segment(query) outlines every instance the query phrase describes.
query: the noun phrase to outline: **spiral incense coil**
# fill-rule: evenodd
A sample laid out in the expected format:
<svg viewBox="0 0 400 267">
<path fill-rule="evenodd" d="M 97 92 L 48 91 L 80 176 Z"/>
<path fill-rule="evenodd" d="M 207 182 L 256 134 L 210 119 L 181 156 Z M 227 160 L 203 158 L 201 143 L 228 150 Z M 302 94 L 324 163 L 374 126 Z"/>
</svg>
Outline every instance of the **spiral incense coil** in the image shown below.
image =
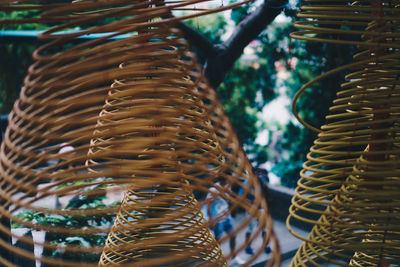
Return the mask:
<svg viewBox="0 0 400 267">
<path fill-rule="evenodd" d="M 354 45 L 365 47 L 372 47 L 376 46 L 388 48 L 392 47 L 396 48 L 400 48 L 400 29 L 395 26 L 399 23 L 398 19 L 400 16 L 399 1 L 370 0 L 353 1 L 335 0 L 322 1 L 316 0 L 304 0 L 301 8 L 301 12 L 297 15 L 298 20 L 293 24 L 299 31 L 290 33 L 291 37 L 302 40 L 323 42 L 328 43 Z M 394 27 L 389 31 L 382 31 L 378 28 L 366 31 L 366 27 L 378 17 L 381 25 L 389 24 Z M 382 41 L 382 39 L 389 41 L 388 43 Z"/>
<path fill-rule="evenodd" d="M 354 63 L 341 67 L 311 81 L 305 87 L 337 71 L 347 69 L 351 71 L 346 77 L 347 82 L 342 85 L 330 110 L 330 114 L 326 116 L 327 123 L 323 126 L 308 155 L 290 207 L 287 223 L 289 230 L 297 237 L 304 240 L 292 261 L 291 266 L 322 266 L 326 263 L 332 263 L 336 266 L 387 266 L 400 264 L 400 145 L 400 58 L 399 39 L 382 37 L 376 45 L 360 51 L 354 55 Z M 388 17 L 374 14 L 373 18 L 366 27 L 364 38 L 367 44 L 372 39 L 370 32 L 382 32 L 389 35 L 398 32 L 400 20 L 385 21 L 392 13 L 388 11 Z M 300 236 L 290 227 L 294 218 L 313 226 L 309 236 Z M 394 14 L 400 10 L 399 1 L 381 2 L 382 6 L 391 6 Z"/>
<path fill-rule="evenodd" d="M 272 252 L 268 266 L 280 266 L 280 253 L 267 206 L 252 168 L 213 89 L 209 87 L 182 33 L 176 26 L 176 21 L 233 7 L 241 3 L 201 10 L 192 6 L 205 1 L 133 1 L 109 0 L 105 1 L 42 2 L 34 1 L 2 1 L 0 9 L 6 11 L 34 10 L 33 17 L 19 20 L 2 20 L 0 24 L 38 22 L 54 26 L 41 34 L 39 38 L 47 42 L 33 53 L 34 62 L 29 69 L 20 95 L 9 117 L 9 124 L 1 147 L 0 168 L 0 247 L 0 265 L 15 266 L 15 258 L 41 262 L 43 266 L 104 266 L 108 265 L 141 266 L 227 266 L 230 259 L 252 244 L 256 253 L 244 264 L 248 265 L 260 255 L 268 244 L 272 245 Z M 245 210 L 244 219 L 236 222 L 230 232 L 224 234 L 217 241 L 210 229 L 238 210 Z M 248 240 L 237 239 L 235 250 L 222 251 L 225 244 L 245 229 L 249 221 L 258 220 L 258 225 Z M 214 202 L 222 199 L 230 205 L 210 218 L 208 213 Z M 18 228 L 32 231 L 33 238 L 19 234 Z M 178 18 L 171 11 L 183 9 L 188 12 Z M 27 248 L 34 246 L 44 251 L 38 254 Z M 17 239 L 23 246 L 13 246 L 12 239 Z M 89 35 L 91 39 L 80 38 Z"/>
</svg>

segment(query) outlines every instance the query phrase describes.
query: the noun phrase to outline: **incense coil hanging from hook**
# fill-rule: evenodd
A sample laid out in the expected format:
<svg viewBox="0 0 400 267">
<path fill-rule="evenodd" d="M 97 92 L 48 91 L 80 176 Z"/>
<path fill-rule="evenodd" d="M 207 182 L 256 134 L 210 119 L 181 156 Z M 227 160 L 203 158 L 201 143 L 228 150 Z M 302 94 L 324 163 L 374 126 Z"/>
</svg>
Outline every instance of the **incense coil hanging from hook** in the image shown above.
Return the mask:
<svg viewBox="0 0 400 267">
<path fill-rule="evenodd" d="M 306 11 L 299 18 L 314 18 L 295 24 L 300 25 L 314 24 L 319 25 L 330 23 L 339 27 L 347 25 L 346 29 L 328 31 L 323 26 L 320 31 L 315 27 L 312 32 L 299 32 L 291 35 L 295 38 L 332 43 L 357 45 L 359 51 L 353 56 L 354 63 L 340 67 L 325 74 L 306 84 L 296 98 L 310 85 L 335 72 L 347 70 L 346 81 L 341 86 L 326 118 L 327 123 L 322 126 L 303 166 L 287 220 L 288 229 L 297 237 L 304 241 L 292 261 L 291 266 L 321 266 L 325 263 L 331 263 L 337 266 L 381 266 L 385 264 L 399 264 L 400 246 L 399 193 L 400 187 L 400 144 L 399 140 L 400 104 L 400 22 L 397 18 L 400 10 L 400 3 L 396 1 L 360 1 L 352 3 L 336 1 L 329 5 L 313 7 L 314 2 L 309 1 L 310 6 L 302 9 Z M 312 229 L 308 236 L 302 236 L 294 231 L 290 225 L 297 219 L 308 224 Z M 346 15 L 348 19 L 339 23 L 340 16 L 334 18 L 339 12 Z M 298 37 L 309 33 L 316 34 L 307 38 Z M 355 30 L 355 26 L 365 28 Z M 333 5 L 343 3 L 341 7 Z M 336 20 L 336 25 L 329 19 Z M 348 36 L 355 37 L 351 41 Z"/>
<path fill-rule="evenodd" d="M 176 17 L 171 17 L 171 11 L 191 8 L 186 6 L 207 1 L 75 1 L 68 3 L 41 4 L 29 0 L 2 2 L 0 9 L 5 11 L 34 10 L 33 17 L 19 20 L 2 20 L 0 24 L 47 23 L 53 26 L 39 36 L 45 43 L 33 53 L 34 62 L 28 71 L 21 94 L 9 116 L 9 125 L 1 147 L 0 170 L 1 177 L 0 214 L 2 220 L 11 223 L 12 227 L 0 226 L 1 265 L 13 267 L 12 255 L 41 262 L 42 266 L 111 265 L 154 266 L 226 266 L 229 260 L 255 241 L 262 232 L 261 244 L 246 264 L 253 262 L 269 243 L 273 247 L 268 266 L 279 266 L 280 253 L 265 200 L 261 194 L 259 183 L 215 92 L 208 86 L 183 35 L 174 24 L 180 20 L 231 8 L 241 3 L 206 9 L 193 9 L 193 13 Z M 232 231 L 216 240 L 210 229 L 238 209 L 247 210 L 244 219 L 234 225 Z M 240 233 L 252 219 L 258 219 L 258 225 L 248 242 L 238 239 L 235 251 L 224 254 L 221 248 L 232 237 Z M 216 198 L 223 198 L 230 204 L 228 209 L 207 221 L 204 213 Z M 23 247 L 13 247 L 11 239 L 44 249 L 40 257 Z M 43 241 L 19 235 L 15 230 L 16 226 L 45 236 Z M 237 195 L 240 188 L 244 190 L 244 195 Z M 255 200 L 249 200 L 246 195 L 252 195 Z M 55 198 L 56 206 L 51 205 Z"/>
</svg>

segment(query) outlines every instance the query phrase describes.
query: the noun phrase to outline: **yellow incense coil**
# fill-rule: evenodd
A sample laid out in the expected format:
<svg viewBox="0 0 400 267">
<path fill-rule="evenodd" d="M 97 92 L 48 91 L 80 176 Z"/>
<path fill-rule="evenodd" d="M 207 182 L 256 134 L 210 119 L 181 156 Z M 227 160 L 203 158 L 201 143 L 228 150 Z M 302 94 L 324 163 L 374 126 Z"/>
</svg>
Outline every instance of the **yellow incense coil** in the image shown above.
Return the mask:
<svg viewBox="0 0 400 267">
<path fill-rule="evenodd" d="M 175 27 L 175 22 L 182 19 L 218 11 L 235 5 L 199 10 L 190 6 L 193 12 L 181 17 L 171 17 L 171 11 L 205 1 L 160 1 L 148 2 L 111 0 L 107 1 L 75 1 L 68 3 L 39 4 L 35 1 L 3 1 L 0 8 L 5 11 L 32 10 L 35 17 L 19 20 L 2 20 L 1 24 L 38 22 L 56 25 L 39 35 L 46 42 L 33 53 L 34 63 L 30 66 L 20 95 L 9 117 L 9 125 L 1 147 L 0 164 L 0 247 L 0 264 L 6 266 L 15 266 L 11 256 L 38 261 L 44 266 L 104 266 L 108 265 L 151 266 L 227 266 L 230 259 L 256 241 L 260 244 L 246 264 L 250 264 L 263 252 L 266 245 L 271 244 L 273 250 L 268 266 L 280 266 L 280 253 L 265 200 L 262 196 L 258 181 L 214 90 L 209 87 L 180 30 Z M 244 219 L 233 225 L 231 231 L 216 239 L 210 229 L 238 210 L 245 210 Z M 238 239 L 234 251 L 222 251 L 221 247 L 245 228 L 251 219 L 257 219 L 258 225 L 248 241 Z M 210 218 L 208 212 L 214 201 L 222 199 L 228 204 L 227 208 Z M 18 233 L 17 228 L 33 230 L 44 238 L 30 238 Z M 40 254 L 35 254 L 25 247 L 34 245 L 44 251 Z M 12 238 L 22 242 L 26 246 L 12 246 Z M 238 194 L 240 187 L 245 193 Z"/>
<path fill-rule="evenodd" d="M 398 14 L 400 6 L 398 1 L 363 2 L 344 5 L 341 10 L 352 12 L 352 7 L 360 4 L 376 7 L 367 9 L 372 15 L 366 17 L 360 13 L 360 19 L 356 13 L 349 20 L 370 20 L 365 26 L 363 37 L 360 41 L 360 49 L 354 56 L 354 63 L 335 69 L 308 83 L 300 91 L 296 98 L 311 84 L 335 72 L 348 69 L 349 73 L 330 109 L 330 114 L 326 116 L 327 123 L 320 128 L 318 137 L 311 148 L 303 168 L 289 212 L 287 223 L 289 230 L 297 237 L 304 240 L 292 261 L 291 266 L 322 266 L 326 263 L 332 263 L 336 266 L 383 266 L 400 263 L 400 193 L 400 141 L 399 137 L 400 109 L 400 41 L 398 37 L 388 38 L 399 35 L 400 21 L 393 18 L 392 14 Z M 310 225 L 312 229 L 308 236 L 300 236 L 290 227 L 294 218 Z M 341 40 L 339 35 L 338 43 L 346 43 Z"/>
<path fill-rule="evenodd" d="M 301 8 L 301 12 L 297 15 L 298 20 L 293 24 L 299 31 L 291 33 L 291 37 L 301 40 L 340 44 L 355 45 L 365 47 L 377 46 L 388 48 L 392 47 L 399 48 L 400 30 L 395 26 L 398 22 L 400 15 L 399 4 L 397 1 L 365 0 L 357 1 L 335 0 L 322 1 L 316 0 L 304 0 Z M 371 26 L 370 22 L 376 20 L 378 17 L 381 25 L 394 26 L 390 31 L 383 31 L 379 28 L 364 30 Z"/>
</svg>

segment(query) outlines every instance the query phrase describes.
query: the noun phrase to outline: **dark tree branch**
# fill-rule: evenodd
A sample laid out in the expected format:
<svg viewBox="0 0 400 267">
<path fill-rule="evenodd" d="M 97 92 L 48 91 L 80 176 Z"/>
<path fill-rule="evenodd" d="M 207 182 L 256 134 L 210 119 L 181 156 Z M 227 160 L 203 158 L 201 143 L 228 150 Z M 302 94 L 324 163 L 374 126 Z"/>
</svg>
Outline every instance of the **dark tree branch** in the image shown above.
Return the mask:
<svg viewBox="0 0 400 267">
<path fill-rule="evenodd" d="M 225 62 L 226 66 L 230 68 L 233 64 L 240 56 L 243 52 L 243 49 L 264 30 L 266 26 L 270 24 L 275 18 L 283 9 L 285 3 L 277 1 L 271 1 L 265 0 L 262 6 L 255 11 L 241 22 L 237 27 L 230 38 L 224 42 L 227 50 L 226 53 L 230 55 Z"/>
<path fill-rule="evenodd" d="M 184 33 L 186 38 L 191 44 L 199 49 L 201 53 L 206 56 L 206 60 L 204 66 L 203 66 L 205 74 L 211 86 L 215 88 L 224 80 L 225 75 L 232 67 L 234 63 L 240 56 L 243 52 L 244 48 L 265 29 L 285 7 L 287 0 L 265 0 L 263 4 L 255 11 L 243 20 L 237 27 L 230 38 L 221 44 L 213 44 L 209 42 L 205 36 L 188 26 L 182 23 L 178 25 Z"/>
<path fill-rule="evenodd" d="M 190 45 L 194 46 L 200 50 L 200 51 L 206 55 L 208 55 L 212 53 L 214 46 L 206 37 L 191 27 L 181 22 L 178 22 L 178 26 L 180 30 L 181 30 L 188 41 L 189 41 Z"/>
<path fill-rule="evenodd" d="M 237 27 L 230 38 L 223 43 L 227 48 L 228 53 L 234 56 L 233 62 L 240 57 L 242 53 L 244 48 L 264 30 L 266 26 L 270 24 L 275 18 L 283 9 L 285 3 L 277 1 L 269 1 L 265 0 L 263 5 L 242 21 Z"/>
</svg>

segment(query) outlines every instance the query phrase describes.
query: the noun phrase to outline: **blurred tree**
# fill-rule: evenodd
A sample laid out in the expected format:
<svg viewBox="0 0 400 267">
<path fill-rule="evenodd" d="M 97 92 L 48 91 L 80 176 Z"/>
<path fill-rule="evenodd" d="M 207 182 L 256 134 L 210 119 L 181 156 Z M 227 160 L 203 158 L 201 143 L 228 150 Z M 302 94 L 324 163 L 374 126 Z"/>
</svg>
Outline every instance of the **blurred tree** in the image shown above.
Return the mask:
<svg viewBox="0 0 400 267">
<path fill-rule="evenodd" d="M 260 3 L 245 5 L 231 11 L 230 20 L 222 15 L 201 17 L 178 24 L 192 46 L 204 68 L 204 72 L 211 86 L 215 88 L 236 131 L 247 153 L 256 167 L 269 159 L 266 147 L 254 143 L 260 126 L 259 113 L 265 104 L 272 100 L 275 95 L 274 89 L 276 72 L 274 66 L 275 59 L 270 53 L 269 42 L 261 46 L 260 36 L 286 6 L 286 0 L 265 0 Z M 253 51 L 253 55 L 242 54 L 247 46 Z M 227 30 L 232 30 L 231 34 L 223 40 L 222 36 L 227 36 Z"/>
<path fill-rule="evenodd" d="M 0 114 L 8 113 L 11 109 L 19 91 L 19 88 L 25 75 L 27 69 L 31 63 L 33 49 L 39 45 L 39 42 L 35 45 L 31 42 L 26 43 L 16 39 L 16 41 L 12 43 L 4 41 L 0 35 L 0 56 L 2 63 L 0 66 Z M 14 31 L 29 30 L 41 30 L 46 29 L 47 25 L 35 23 L 33 24 L 17 24 L 1 25 L 1 30 L 10 30 Z M 0 20 L 11 19 L 29 18 L 38 14 L 38 11 L 25 10 L 16 12 L 17 11 L 10 12 L 0 11 Z"/>
<path fill-rule="evenodd" d="M 268 102 L 274 99 L 280 87 L 285 87 L 287 96 L 292 99 L 295 93 L 301 86 L 315 77 L 331 69 L 350 62 L 355 48 L 350 46 L 344 46 L 316 43 L 307 43 L 295 40 L 290 40 L 289 33 L 294 30 L 292 24 L 301 2 L 292 3 L 290 7 L 283 2 L 269 2 L 265 1 L 259 6 L 253 4 L 242 6 L 231 11 L 231 19 L 237 26 L 229 38 L 221 42 L 221 37 L 225 34 L 226 20 L 221 18 L 216 23 L 212 23 L 208 20 L 195 19 L 187 24 L 198 30 L 187 30 L 187 25 L 181 26 L 202 61 L 205 71 L 211 85 L 215 87 L 218 94 L 246 151 L 253 163 L 257 167 L 268 160 L 268 150 L 272 149 L 279 150 L 279 159 L 275 163 L 272 171 L 281 178 L 281 184 L 290 187 L 294 187 L 299 176 L 299 172 L 308 152 L 317 134 L 309 130 L 293 120 L 289 120 L 286 124 L 276 126 L 285 134 L 272 145 L 271 140 L 266 147 L 255 143 L 256 136 L 262 130 L 259 113 Z M 314 126 L 319 127 L 324 123 L 326 114 L 340 84 L 344 79 L 344 75 L 339 73 L 315 84 L 302 95 L 297 104 L 297 108 L 301 117 Z M 276 65 L 277 61 L 287 74 L 283 81 L 277 81 L 277 70 Z M 270 23 L 282 11 L 283 7 L 286 21 Z M 249 59 L 250 55 L 242 54 L 246 45 L 251 48 L 253 59 Z M 199 37 L 199 32 L 204 34 L 203 38 Z M 242 44 L 237 46 L 229 47 L 238 43 Z M 241 56 L 240 61 L 235 61 Z"/>
<path fill-rule="evenodd" d="M 292 41 L 291 55 L 283 55 L 288 60 L 295 58 L 298 62 L 291 72 L 289 78 L 284 81 L 286 87 L 289 88 L 288 93 L 289 98 L 292 99 L 297 90 L 307 82 L 329 70 L 345 64 L 350 63 L 355 48 L 350 46 L 345 46 L 316 43 L 306 43 L 298 41 Z M 299 172 L 309 150 L 318 134 L 290 120 L 283 128 L 284 136 L 278 143 L 286 153 L 283 154 L 281 159 L 275 166 L 273 170 L 281 179 L 282 184 L 289 187 L 295 187 L 299 176 Z M 328 77 L 312 86 L 301 96 L 297 103 L 297 109 L 302 119 L 314 126 L 318 128 L 325 123 L 325 119 L 336 93 L 344 79 L 343 73 L 338 73 Z"/>
</svg>

